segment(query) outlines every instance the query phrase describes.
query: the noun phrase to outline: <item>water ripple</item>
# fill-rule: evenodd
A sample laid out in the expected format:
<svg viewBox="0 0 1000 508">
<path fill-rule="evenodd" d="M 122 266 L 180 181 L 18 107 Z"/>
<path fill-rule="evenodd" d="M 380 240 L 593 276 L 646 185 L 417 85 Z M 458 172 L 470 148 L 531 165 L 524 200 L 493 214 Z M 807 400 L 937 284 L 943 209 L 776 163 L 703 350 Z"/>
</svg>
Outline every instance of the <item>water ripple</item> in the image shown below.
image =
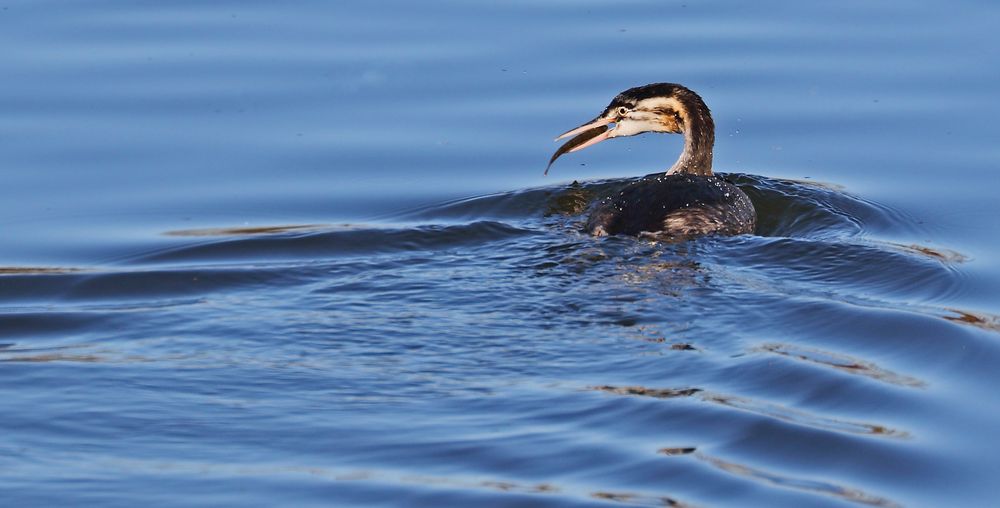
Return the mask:
<svg viewBox="0 0 1000 508">
<path fill-rule="evenodd" d="M 887 383 L 914 388 L 921 388 L 926 387 L 926 382 L 913 377 L 898 374 L 880 367 L 873 363 L 842 354 L 792 344 L 774 343 L 760 345 L 756 350 L 831 368 L 841 372 L 866 377 Z"/>
<path fill-rule="evenodd" d="M 291 225 L 244 228 L 214 228 L 169 232 L 173 236 L 191 237 L 202 236 L 238 236 L 234 239 L 174 246 L 132 257 L 128 262 L 135 264 L 211 263 L 244 261 L 257 262 L 264 260 L 276 261 L 300 259 L 305 260 L 327 259 L 338 256 L 351 256 L 419 250 L 435 250 L 473 245 L 536 234 L 533 230 L 493 221 L 478 221 L 469 224 L 447 225 L 431 225 L 400 229 L 376 228 L 365 226 L 342 226 L 335 229 L 315 231 L 315 225 Z"/>
<path fill-rule="evenodd" d="M 697 388 L 672 389 L 668 388 L 650 388 L 639 386 L 592 386 L 590 389 L 620 395 L 631 395 L 664 399 L 668 399 L 693 396 L 702 401 L 706 402 L 813 429 L 863 435 L 897 438 L 908 438 L 910 433 L 893 429 L 882 425 L 849 421 L 837 418 L 813 414 L 805 411 L 790 408 L 774 403 L 743 397 L 707 391 Z"/>
<path fill-rule="evenodd" d="M 997 222 L 997 3 L 981 0 L 935 5 L 906 2 L 658 2 L 652 1 L 366 2 L 79 2 L 36 0 L 0 4 L 0 173 L 0 388 L 0 490 L 4 505 L 451 506 L 979 506 L 996 497 L 998 397 Z M 679 81 L 701 92 L 716 117 L 715 165 L 751 197 L 760 217 L 754 234 L 679 242 L 624 237 L 592 238 L 581 231 L 592 203 L 645 173 L 666 167 L 684 147 L 680 136 L 638 135 L 567 156 L 548 178 L 542 177 L 553 135 L 592 116 L 620 89 L 654 81 Z"/>
<path fill-rule="evenodd" d="M 830 482 L 782 475 L 697 452 L 693 456 L 721 470 L 739 477 L 756 480 L 774 486 L 830 496 L 854 503 L 885 508 L 899 508 L 899 504 L 889 499 L 871 494 L 859 489 L 847 487 Z"/>
</svg>

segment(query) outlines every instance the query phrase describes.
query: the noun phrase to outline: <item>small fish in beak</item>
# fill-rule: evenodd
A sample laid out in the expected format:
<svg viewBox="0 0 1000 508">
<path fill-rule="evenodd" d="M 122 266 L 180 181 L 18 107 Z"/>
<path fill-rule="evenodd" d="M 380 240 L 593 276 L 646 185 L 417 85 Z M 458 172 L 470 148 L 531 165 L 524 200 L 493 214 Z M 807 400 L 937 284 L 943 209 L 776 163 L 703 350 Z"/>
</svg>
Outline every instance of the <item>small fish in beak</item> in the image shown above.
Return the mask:
<svg viewBox="0 0 1000 508">
<path fill-rule="evenodd" d="M 575 136 L 559 148 L 551 158 L 543 175 L 547 175 L 549 169 L 556 159 L 566 153 L 574 152 L 593 145 L 602 141 L 608 139 L 610 132 L 608 126 L 612 121 L 599 117 L 593 121 L 580 126 L 565 133 L 555 139 L 558 140 L 571 136 Z"/>
</svg>

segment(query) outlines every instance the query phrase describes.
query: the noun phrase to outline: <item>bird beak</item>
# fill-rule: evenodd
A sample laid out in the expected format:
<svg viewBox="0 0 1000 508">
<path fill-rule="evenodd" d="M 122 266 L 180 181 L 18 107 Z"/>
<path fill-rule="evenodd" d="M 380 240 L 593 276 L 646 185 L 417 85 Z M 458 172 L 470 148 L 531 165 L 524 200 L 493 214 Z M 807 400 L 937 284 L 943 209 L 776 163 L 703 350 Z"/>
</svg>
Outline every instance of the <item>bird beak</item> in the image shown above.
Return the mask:
<svg viewBox="0 0 1000 508">
<path fill-rule="evenodd" d="M 557 141 L 566 138 L 570 136 L 574 136 L 588 130 L 601 126 L 605 126 L 611 123 L 613 121 L 599 116 L 592 121 L 566 132 L 554 139 Z"/>
<path fill-rule="evenodd" d="M 613 121 L 600 117 L 594 120 L 571 130 L 563 134 L 555 139 L 558 140 L 571 136 L 575 136 L 559 148 L 554 154 L 550 160 L 544 174 L 547 174 L 549 169 L 556 159 L 562 155 L 580 150 L 598 143 L 609 138 L 610 131 L 607 126 Z"/>
</svg>

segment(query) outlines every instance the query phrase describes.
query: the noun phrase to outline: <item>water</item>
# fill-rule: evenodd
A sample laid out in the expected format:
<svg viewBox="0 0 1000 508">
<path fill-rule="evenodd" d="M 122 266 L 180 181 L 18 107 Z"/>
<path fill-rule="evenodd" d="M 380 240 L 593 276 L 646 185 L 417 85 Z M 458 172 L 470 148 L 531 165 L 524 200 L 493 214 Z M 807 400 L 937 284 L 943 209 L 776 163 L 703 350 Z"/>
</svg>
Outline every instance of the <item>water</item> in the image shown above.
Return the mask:
<svg viewBox="0 0 1000 508">
<path fill-rule="evenodd" d="M 440 506 L 984 506 L 996 503 L 1000 450 L 996 364 L 1000 361 L 997 165 L 998 6 L 984 2 L 841 2 L 829 5 L 774 2 L 589 2 L 386 2 L 6 2 L 0 6 L 0 224 L 6 240 L 0 249 L 0 497 L 5 505 L 178 506 L 373 505 Z M 717 123 L 716 166 L 752 196 L 761 218 L 756 235 L 668 244 L 624 238 L 593 239 L 578 233 L 587 201 L 635 177 L 670 166 L 682 146 L 678 137 L 652 135 L 613 141 L 562 158 L 544 178 L 554 136 L 592 117 L 620 90 L 654 81 L 679 81 L 702 93 Z"/>
</svg>

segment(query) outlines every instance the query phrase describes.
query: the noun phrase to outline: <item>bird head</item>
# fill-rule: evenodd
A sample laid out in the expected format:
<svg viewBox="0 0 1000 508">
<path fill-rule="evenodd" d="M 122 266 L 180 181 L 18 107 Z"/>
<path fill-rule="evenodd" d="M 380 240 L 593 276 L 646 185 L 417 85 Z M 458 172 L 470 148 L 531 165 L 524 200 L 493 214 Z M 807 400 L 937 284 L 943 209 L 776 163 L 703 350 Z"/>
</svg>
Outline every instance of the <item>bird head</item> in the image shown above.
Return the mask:
<svg viewBox="0 0 1000 508">
<path fill-rule="evenodd" d="M 556 140 L 573 137 L 558 149 L 549 161 L 549 166 L 563 154 L 578 151 L 610 138 L 631 136 L 648 132 L 673 133 L 682 133 L 693 121 L 692 115 L 702 116 L 711 121 L 708 109 L 698 95 L 683 86 L 670 83 L 658 83 L 632 88 L 618 94 L 596 118 L 562 134 Z"/>
</svg>

